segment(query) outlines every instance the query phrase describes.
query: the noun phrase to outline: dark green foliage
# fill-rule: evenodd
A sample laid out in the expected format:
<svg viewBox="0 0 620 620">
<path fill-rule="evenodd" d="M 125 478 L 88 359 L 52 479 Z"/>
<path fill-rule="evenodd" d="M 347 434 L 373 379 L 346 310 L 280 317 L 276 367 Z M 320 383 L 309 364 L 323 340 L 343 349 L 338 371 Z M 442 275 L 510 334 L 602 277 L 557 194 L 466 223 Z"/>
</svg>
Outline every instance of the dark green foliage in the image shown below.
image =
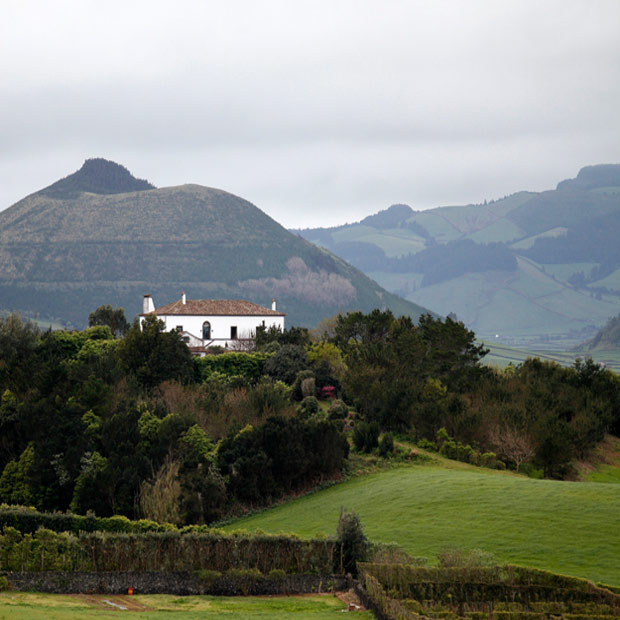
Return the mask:
<svg viewBox="0 0 620 620">
<path fill-rule="evenodd" d="M 89 315 L 89 327 L 98 326 L 108 326 L 115 337 L 119 337 L 125 334 L 130 326 L 125 316 L 124 309 L 120 308 L 114 309 L 111 305 L 107 304 L 99 307 Z"/>
<path fill-rule="evenodd" d="M 386 457 L 393 454 L 394 450 L 394 439 L 392 433 L 388 432 L 382 434 L 379 443 L 379 452 L 381 456 Z"/>
<path fill-rule="evenodd" d="M 293 326 L 286 328 L 282 331 L 279 326 L 271 326 L 267 328 L 264 326 L 257 326 L 255 337 L 255 342 L 258 349 L 262 349 L 270 343 L 275 342 L 281 345 L 295 345 L 304 347 L 310 343 L 308 328 Z"/>
<path fill-rule="evenodd" d="M 94 512 L 98 517 L 143 515 L 183 523 L 203 523 L 220 519 L 239 502 L 264 504 L 290 490 L 304 489 L 339 472 L 348 453 L 348 444 L 335 427 L 327 423 L 305 424 L 301 420 L 264 423 L 273 414 L 294 415 L 288 385 L 261 376 L 266 354 L 224 354 L 197 363 L 205 382 L 192 384 L 197 374 L 187 348 L 175 332 L 167 333 L 155 317 L 146 317 L 142 330 L 136 321 L 125 337 L 113 339 L 109 325 L 96 325 L 82 332 L 39 332 L 15 317 L 1 323 L 0 335 L 7 345 L 0 352 L 0 373 L 5 388 L 0 397 L 0 502 L 30 504 L 44 511 Z M 217 439 L 247 421 L 255 425 L 249 446 L 232 457 L 232 476 L 206 429 Z M 297 353 L 305 354 L 302 348 L 284 344 Z"/>
<path fill-rule="evenodd" d="M 379 431 L 405 431 L 414 434 L 419 442 L 437 442 L 437 449 L 446 457 L 486 467 L 504 468 L 507 464 L 518 471 L 522 464 L 529 463 L 541 468 L 547 477 L 568 478 L 573 477 L 572 460 L 586 458 L 607 432 L 620 433 L 620 384 L 617 376 L 589 360 L 576 362 L 574 368 L 563 368 L 556 364 L 531 358 L 515 369 L 499 372 L 481 366 L 480 361 L 487 351 L 463 324 L 451 318 L 443 320 L 423 315 L 416 326 L 406 318 L 395 319 L 389 312 L 376 311 L 368 315 L 353 313 L 336 318 L 333 339 L 344 352 L 347 366 L 344 376 L 345 397 L 352 401 L 366 423 L 376 422 Z M 371 451 L 377 445 L 367 440 L 368 426 L 358 422 L 352 439 L 358 450 Z"/>
<path fill-rule="evenodd" d="M 133 375 L 140 384 L 146 387 L 153 387 L 163 381 L 172 379 L 183 381 L 189 380 L 193 375 L 193 364 L 189 350 L 176 331 L 166 332 L 163 322 L 154 315 L 149 315 L 144 318 L 142 324 L 136 319 L 125 337 L 118 346 L 117 353 L 120 364 L 125 371 Z"/>
<path fill-rule="evenodd" d="M 52 513 L 39 512 L 30 507 L 0 505 L 0 531 L 5 527 L 13 527 L 23 534 L 33 533 L 42 528 L 56 532 L 70 532 L 74 534 L 97 531 L 104 532 L 120 532 L 133 533 L 167 531 L 175 528 L 169 524 L 159 524 L 153 521 L 145 520 L 132 521 L 123 516 L 97 517 L 93 514 L 83 515 L 56 512 Z"/>
<path fill-rule="evenodd" d="M 331 404 L 328 410 L 328 418 L 331 420 L 344 420 L 347 416 L 349 411 L 349 407 L 341 399 L 335 399 Z"/>
<path fill-rule="evenodd" d="M 404 430 L 413 426 L 425 430 L 432 437 L 439 427 L 442 415 L 448 415 L 445 389 L 460 392 L 473 385 L 485 371 L 480 365 L 480 360 L 487 351 L 475 342 L 475 335 L 460 323 L 448 318 L 444 321 L 425 315 L 421 317 L 418 327 L 411 320 L 403 317 L 396 319 L 388 312 L 376 311 L 367 316 L 357 313 L 337 317 L 334 341 L 343 349 L 348 367 L 343 383 L 347 394 L 367 420 L 377 421 L 383 429 Z"/>
<path fill-rule="evenodd" d="M 301 401 L 304 397 L 302 386 L 303 382 L 307 379 L 315 379 L 315 374 L 313 370 L 308 369 L 299 371 L 296 376 L 294 382 L 292 386 L 292 398 L 297 401 Z"/>
<path fill-rule="evenodd" d="M 366 561 L 370 548 L 370 543 L 363 530 L 363 526 L 359 517 L 354 511 L 348 511 L 341 507 L 337 530 L 337 541 L 340 547 L 339 557 L 335 557 L 335 571 L 356 576 L 358 571 L 357 563 Z"/>
<path fill-rule="evenodd" d="M 319 411 L 319 404 L 317 398 L 314 396 L 306 396 L 301 402 L 299 406 L 299 410 L 302 417 L 306 418 L 310 418 Z"/>
<path fill-rule="evenodd" d="M 0 367 L 0 388 L 3 392 L 10 384 L 13 390 L 26 390 L 29 386 L 33 370 L 34 356 L 41 334 L 39 328 L 33 323 L 29 321 L 23 322 L 19 314 L 14 313 L 4 318 L 0 318 L 0 353 L 3 363 Z"/>
<path fill-rule="evenodd" d="M 203 381 L 216 372 L 230 377 L 235 376 L 241 376 L 252 382 L 256 382 L 263 376 L 265 364 L 272 354 L 258 353 L 252 353 L 231 352 L 218 355 L 210 355 L 195 359 L 194 362 L 198 370 L 200 377 Z"/>
<path fill-rule="evenodd" d="M 265 362 L 264 368 L 266 373 L 275 380 L 280 380 L 292 386 L 298 373 L 307 368 L 306 356 L 304 348 L 298 345 L 286 344 L 281 347 L 276 353 Z"/>
<path fill-rule="evenodd" d="M 353 434 L 353 442 L 357 451 L 368 453 L 370 452 L 379 446 L 379 436 L 380 430 L 379 425 L 376 421 L 370 422 L 365 422 L 361 420 L 356 422 Z"/>
<path fill-rule="evenodd" d="M 256 428 L 248 427 L 238 432 L 230 432 L 219 445 L 217 453 L 217 464 L 223 475 L 228 477 L 230 492 L 242 502 L 252 504 L 261 504 L 298 488 L 312 480 L 339 472 L 348 453 L 348 442 L 333 425 L 327 422 L 304 421 L 298 418 L 287 419 L 279 417 L 270 417 L 263 426 Z"/>
</svg>

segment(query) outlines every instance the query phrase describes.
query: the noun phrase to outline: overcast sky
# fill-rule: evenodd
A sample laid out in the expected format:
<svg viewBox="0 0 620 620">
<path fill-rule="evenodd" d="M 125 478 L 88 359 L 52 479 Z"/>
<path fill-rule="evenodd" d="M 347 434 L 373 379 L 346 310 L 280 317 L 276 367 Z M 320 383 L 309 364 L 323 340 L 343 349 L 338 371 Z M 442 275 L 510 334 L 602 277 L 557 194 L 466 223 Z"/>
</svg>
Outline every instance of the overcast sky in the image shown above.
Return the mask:
<svg viewBox="0 0 620 620">
<path fill-rule="evenodd" d="M 416 209 L 484 201 L 523 189 L 553 189 L 559 180 L 574 177 L 583 165 L 620 162 L 620 0 L 308 0 L 167 0 L 41 0 L 2 0 L 0 10 L 0 71 L 2 100 L 0 120 L 0 209 L 80 168 L 86 157 L 110 158 L 159 187 L 191 183 L 221 188 L 248 199 L 287 227 L 325 226 L 354 221 L 398 202 Z"/>
</svg>

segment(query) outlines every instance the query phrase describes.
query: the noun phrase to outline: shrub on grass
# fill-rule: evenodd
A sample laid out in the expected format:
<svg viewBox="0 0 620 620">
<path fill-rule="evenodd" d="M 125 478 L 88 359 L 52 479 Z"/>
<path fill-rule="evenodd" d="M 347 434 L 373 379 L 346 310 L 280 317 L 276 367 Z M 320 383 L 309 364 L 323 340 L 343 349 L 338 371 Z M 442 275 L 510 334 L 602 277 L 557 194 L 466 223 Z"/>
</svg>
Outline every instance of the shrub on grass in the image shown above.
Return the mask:
<svg viewBox="0 0 620 620">
<path fill-rule="evenodd" d="M 353 443 L 357 451 L 368 453 L 378 447 L 379 430 L 379 426 L 377 422 L 369 422 L 360 421 L 356 422 L 353 434 Z"/>
<path fill-rule="evenodd" d="M 379 452 L 382 457 L 386 457 L 394 453 L 394 439 L 392 433 L 383 433 L 379 442 Z"/>
<path fill-rule="evenodd" d="M 337 565 L 335 567 L 336 571 L 345 574 L 357 575 L 357 567 L 356 563 L 365 561 L 368 555 L 370 548 L 370 543 L 364 532 L 359 516 L 353 511 L 349 512 L 341 508 L 337 531 L 337 540 L 340 546 L 340 552 L 339 557 L 335 557 Z"/>
<path fill-rule="evenodd" d="M 328 410 L 328 419 L 332 420 L 339 419 L 343 420 L 347 417 L 349 410 L 348 406 L 341 399 L 337 399 L 333 401 Z"/>
<path fill-rule="evenodd" d="M 306 396 L 301 402 L 299 406 L 299 410 L 301 415 L 305 418 L 309 418 L 313 415 L 317 413 L 319 409 L 319 404 L 317 399 L 313 396 Z"/>
</svg>

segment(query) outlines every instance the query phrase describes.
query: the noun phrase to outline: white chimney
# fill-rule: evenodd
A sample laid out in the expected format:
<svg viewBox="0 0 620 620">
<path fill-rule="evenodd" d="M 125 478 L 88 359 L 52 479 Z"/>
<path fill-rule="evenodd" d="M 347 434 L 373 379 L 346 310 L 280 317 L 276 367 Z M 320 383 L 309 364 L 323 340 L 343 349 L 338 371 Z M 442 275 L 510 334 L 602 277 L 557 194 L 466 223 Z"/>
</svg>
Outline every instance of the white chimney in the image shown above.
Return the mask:
<svg viewBox="0 0 620 620">
<path fill-rule="evenodd" d="M 187 304 L 186 303 L 186 294 L 183 290 L 181 300 L 183 305 Z"/>
<path fill-rule="evenodd" d="M 155 309 L 153 298 L 149 294 L 145 294 L 143 298 L 143 309 L 142 313 L 147 314 L 154 311 Z"/>
<path fill-rule="evenodd" d="M 276 300 L 274 299 L 272 299 L 272 308 L 271 306 L 272 311 L 276 311 Z"/>
</svg>

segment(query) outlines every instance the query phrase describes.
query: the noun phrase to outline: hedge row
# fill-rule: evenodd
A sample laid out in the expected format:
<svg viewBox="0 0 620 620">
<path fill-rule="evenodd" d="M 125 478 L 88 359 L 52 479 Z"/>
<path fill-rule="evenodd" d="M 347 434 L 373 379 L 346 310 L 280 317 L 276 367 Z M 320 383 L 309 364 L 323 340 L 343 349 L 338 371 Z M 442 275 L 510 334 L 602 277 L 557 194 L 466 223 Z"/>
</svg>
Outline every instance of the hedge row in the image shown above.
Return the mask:
<svg viewBox="0 0 620 620">
<path fill-rule="evenodd" d="M 370 600 L 372 604 L 379 616 L 390 620 L 421 620 L 425 617 L 418 614 L 407 608 L 407 606 L 401 601 L 388 595 L 379 581 L 368 572 L 364 570 L 360 572 L 360 579 L 366 595 Z"/>
<path fill-rule="evenodd" d="M 120 571 L 197 571 L 204 570 L 224 572 L 233 568 L 258 570 L 265 575 L 274 570 L 281 570 L 288 574 L 310 573 L 319 574 L 332 574 L 338 543 L 332 540 L 302 540 L 282 535 L 235 536 L 218 533 L 201 534 L 173 532 L 132 534 L 94 532 L 77 535 L 69 533 L 58 533 L 40 528 L 35 534 L 23 534 L 11 527 L 5 527 L 0 537 L 0 571 L 72 571 L 91 572 Z"/>
<path fill-rule="evenodd" d="M 0 530 L 7 526 L 12 527 L 23 533 L 33 533 L 42 527 L 56 532 L 70 532 L 77 534 L 82 531 L 87 532 L 101 531 L 110 532 L 142 533 L 147 532 L 163 532 L 177 529 L 173 524 L 160 524 L 146 519 L 131 521 L 126 517 L 118 515 L 110 517 L 100 518 L 90 515 L 85 516 L 68 513 L 42 513 L 33 508 L 24 506 L 10 506 L 3 503 L 0 507 Z"/>
<path fill-rule="evenodd" d="M 413 599 L 417 601 L 433 601 L 437 603 L 466 603 L 490 601 L 513 602 L 529 605 L 535 602 L 566 602 L 605 604 L 620 610 L 620 595 L 587 580 L 560 575 L 537 569 L 507 565 L 489 568 L 425 568 L 396 564 L 372 564 L 366 563 L 359 566 L 361 573 L 375 578 L 388 591 L 400 599 Z"/>
<path fill-rule="evenodd" d="M 211 355 L 195 359 L 196 365 L 199 371 L 201 380 L 204 381 L 210 377 L 215 372 L 230 376 L 241 376 L 252 382 L 258 381 L 263 376 L 265 363 L 273 354 L 232 352 L 219 355 Z"/>
</svg>

